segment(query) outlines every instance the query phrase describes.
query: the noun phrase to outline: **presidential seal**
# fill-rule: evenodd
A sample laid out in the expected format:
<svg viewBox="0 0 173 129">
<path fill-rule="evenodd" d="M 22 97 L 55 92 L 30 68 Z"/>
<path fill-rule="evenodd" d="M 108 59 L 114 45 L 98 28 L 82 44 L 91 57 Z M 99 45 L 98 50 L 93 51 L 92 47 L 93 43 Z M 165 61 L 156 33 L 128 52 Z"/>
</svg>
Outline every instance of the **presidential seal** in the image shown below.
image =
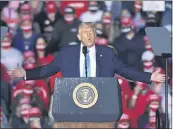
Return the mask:
<svg viewBox="0 0 173 129">
<path fill-rule="evenodd" d="M 73 92 L 73 99 L 75 104 L 81 108 L 89 108 L 96 104 L 98 98 L 98 94 L 97 90 L 94 85 L 93 85 L 89 83 L 82 83 L 77 86 L 76 87 Z"/>
</svg>

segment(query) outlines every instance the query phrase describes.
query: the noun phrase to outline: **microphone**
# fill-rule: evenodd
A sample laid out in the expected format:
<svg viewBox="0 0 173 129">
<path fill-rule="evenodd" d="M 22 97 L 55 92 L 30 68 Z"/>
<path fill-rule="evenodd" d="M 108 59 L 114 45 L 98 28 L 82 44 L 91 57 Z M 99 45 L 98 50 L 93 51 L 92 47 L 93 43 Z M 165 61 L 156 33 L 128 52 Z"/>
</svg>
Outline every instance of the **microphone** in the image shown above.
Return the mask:
<svg viewBox="0 0 173 129">
<path fill-rule="evenodd" d="M 85 57 L 85 72 L 87 78 L 87 59 L 86 61 L 87 48 L 88 47 L 84 46 L 83 47 L 82 51 Z"/>
<path fill-rule="evenodd" d="M 85 46 L 83 46 L 83 53 L 85 57 L 87 53 L 87 47 Z"/>
</svg>

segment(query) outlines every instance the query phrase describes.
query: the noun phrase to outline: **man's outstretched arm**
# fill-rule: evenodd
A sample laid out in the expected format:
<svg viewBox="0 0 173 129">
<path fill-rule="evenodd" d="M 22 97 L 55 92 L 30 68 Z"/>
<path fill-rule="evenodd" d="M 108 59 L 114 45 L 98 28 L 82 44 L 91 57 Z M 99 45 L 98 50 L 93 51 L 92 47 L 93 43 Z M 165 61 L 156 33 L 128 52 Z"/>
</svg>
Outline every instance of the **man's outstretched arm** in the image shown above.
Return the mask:
<svg viewBox="0 0 173 129">
<path fill-rule="evenodd" d="M 163 74 L 159 74 L 159 72 L 157 71 L 153 73 L 141 72 L 134 68 L 130 67 L 127 66 L 122 63 L 118 58 L 114 51 L 112 49 L 112 56 L 114 65 L 114 69 L 115 73 L 116 73 L 121 76 L 127 79 L 135 81 L 138 81 L 150 84 L 152 81 L 163 82 L 165 81 L 165 75 Z"/>
<path fill-rule="evenodd" d="M 23 69 L 25 68 L 19 67 L 17 67 L 19 68 L 12 71 L 7 72 L 10 74 L 12 78 L 24 78 L 24 80 L 36 80 L 44 78 L 49 77 L 52 75 L 53 75 L 58 72 L 60 72 L 61 68 L 61 59 L 60 52 L 55 59 L 55 60 L 50 63 L 50 64 L 42 66 L 37 67 L 33 69 L 27 70 Z"/>
</svg>

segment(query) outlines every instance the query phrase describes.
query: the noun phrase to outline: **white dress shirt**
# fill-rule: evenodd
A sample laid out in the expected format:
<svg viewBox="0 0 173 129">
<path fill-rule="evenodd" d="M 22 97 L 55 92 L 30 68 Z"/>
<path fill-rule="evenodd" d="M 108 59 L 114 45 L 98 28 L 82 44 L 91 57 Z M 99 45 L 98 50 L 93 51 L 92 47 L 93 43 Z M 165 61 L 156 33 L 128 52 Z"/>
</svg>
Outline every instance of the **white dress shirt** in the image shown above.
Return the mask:
<svg viewBox="0 0 173 129">
<path fill-rule="evenodd" d="M 89 77 L 96 77 L 96 54 L 95 45 L 90 48 L 87 49 L 89 50 L 90 64 L 91 76 Z M 81 42 L 80 55 L 80 77 L 87 77 L 83 75 L 85 75 L 85 59 L 84 55 L 82 51 L 83 51 L 83 45 Z"/>
</svg>

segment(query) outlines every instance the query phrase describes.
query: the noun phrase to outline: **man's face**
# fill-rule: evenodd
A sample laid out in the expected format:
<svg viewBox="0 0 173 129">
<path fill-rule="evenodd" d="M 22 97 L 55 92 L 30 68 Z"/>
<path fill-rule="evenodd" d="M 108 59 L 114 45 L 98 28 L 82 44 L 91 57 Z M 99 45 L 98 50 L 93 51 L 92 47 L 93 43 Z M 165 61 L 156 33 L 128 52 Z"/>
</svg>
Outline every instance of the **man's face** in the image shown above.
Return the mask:
<svg viewBox="0 0 173 129">
<path fill-rule="evenodd" d="M 75 15 L 73 14 L 64 14 L 64 17 L 65 21 L 70 22 L 71 22 L 75 19 Z"/>
<path fill-rule="evenodd" d="M 82 42 L 84 46 L 91 47 L 95 44 L 95 40 L 96 36 L 95 32 L 93 28 L 89 26 L 84 26 L 80 28 L 78 36 L 79 40 L 81 40 L 81 42 Z"/>
<path fill-rule="evenodd" d="M 28 20 L 24 21 L 23 21 L 21 25 L 21 29 L 25 32 L 30 32 L 32 29 L 32 21 Z"/>
<path fill-rule="evenodd" d="M 6 37 L 4 37 L 3 41 L 2 39 L 1 47 L 6 48 L 12 47 L 11 46 L 11 42 L 10 38 Z"/>
</svg>

